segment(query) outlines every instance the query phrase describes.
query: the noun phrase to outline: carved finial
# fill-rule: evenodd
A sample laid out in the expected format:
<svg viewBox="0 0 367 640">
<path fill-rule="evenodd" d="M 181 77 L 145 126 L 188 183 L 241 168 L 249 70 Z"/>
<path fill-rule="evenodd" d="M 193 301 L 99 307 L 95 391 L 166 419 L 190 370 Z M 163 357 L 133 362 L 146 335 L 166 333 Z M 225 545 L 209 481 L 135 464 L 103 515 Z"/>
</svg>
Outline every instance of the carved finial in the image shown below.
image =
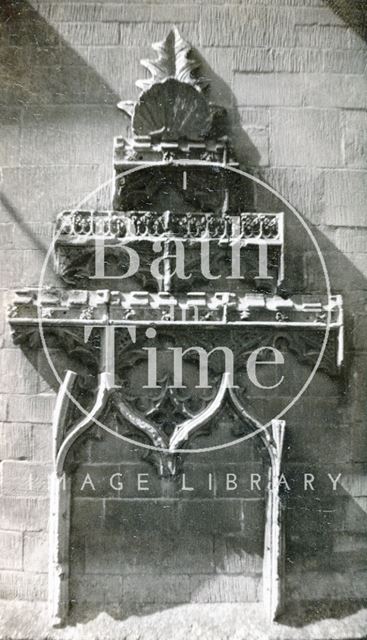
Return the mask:
<svg viewBox="0 0 367 640">
<path fill-rule="evenodd" d="M 144 91 L 150 88 L 154 83 L 163 81 L 168 78 L 172 78 L 191 85 L 201 91 L 208 83 L 205 79 L 198 76 L 198 70 L 200 66 L 200 62 L 191 58 L 192 46 L 183 39 L 175 26 L 170 32 L 164 41 L 153 43 L 152 48 L 157 52 L 158 56 L 156 60 L 141 60 L 141 64 L 151 73 L 151 78 L 138 80 L 135 84 Z"/>
</svg>

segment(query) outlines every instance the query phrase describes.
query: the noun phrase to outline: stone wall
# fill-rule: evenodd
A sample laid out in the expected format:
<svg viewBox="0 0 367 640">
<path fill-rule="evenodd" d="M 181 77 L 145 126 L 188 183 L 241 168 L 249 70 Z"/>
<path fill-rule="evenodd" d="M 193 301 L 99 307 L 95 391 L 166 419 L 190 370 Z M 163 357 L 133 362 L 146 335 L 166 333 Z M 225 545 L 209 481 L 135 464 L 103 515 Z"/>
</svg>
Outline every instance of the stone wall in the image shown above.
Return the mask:
<svg viewBox="0 0 367 640">
<path fill-rule="evenodd" d="M 1 80 L 0 116 L 2 124 L 0 206 L 2 295 L 5 309 L 8 291 L 37 284 L 57 212 L 76 203 L 111 176 L 113 136 L 128 134 L 128 119 L 115 108 L 119 99 L 136 99 L 135 79 L 145 76 L 138 60 L 151 56 L 150 44 L 165 37 L 173 23 L 197 49 L 211 83 L 211 98 L 229 109 L 235 148 L 242 165 L 274 187 L 302 213 L 320 244 L 328 268 L 333 292 L 343 294 L 346 311 L 346 366 L 341 380 L 333 380 L 320 372 L 304 396 L 287 415 L 286 475 L 292 489 L 284 494 L 287 524 L 287 590 L 289 600 L 367 598 L 366 485 L 367 443 L 365 424 L 366 391 L 366 319 L 367 233 L 365 217 L 367 136 L 366 45 L 322 0 L 255 0 L 240 3 L 190 2 L 84 2 L 2 0 L 0 48 L 4 58 Z M 263 515 L 263 491 L 249 493 L 248 474 L 262 470 L 262 456 L 252 441 L 213 455 L 193 456 L 187 461 L 187 482 L 195 491 L 183 493 L 179 485 L 158 480 L 152 468 L 133 447 L 118 451 L 106 436 L 84 442 L 76 449 L 72 525 L 72 600 L 103 606 L 116 603 L 170 605 L 180 602 L 246 601 L 260 598 Z M 1 373 L 0 420 L 1 497 L 0 502 L 0 597 L 31 600 L 47 598 L 48 471 L 51 458 L 51 417 L 57 388 L 40 352 L 25 353 L 13 345 L 8 326 L 3 318 L 0 358 Z M 294 233 L 287 268 L 297 268 L 302 276 L 301 290 L 320 292 L 313 250 L 305 251 Z M 151 491 L 146 498 L 137 493 L 136 473 L 149 473 Z M 124 470 L 124 489 L 115 495 L 104 478 Z M 230 497 L 224 486 L 227 471 L 244 478 Z M 296 380 L 303 369 L 294 358 L 289 365 L 288 394 L 292 394 L 292 371 Z M 315 490 L 304 491 L 304 472 L 315 474 Z M 95 205 L 108 206 L 109 191 L 101 190 Z M 343 473 L 335 493 L 327 474 Z M 208 495 L 207 480 L 209 471 L 217 477 L 214 490 Z M 81 492 L 85 475 L 93 470 L 94 489 L 87 483 Z M 257 208 L 275 205 L 258 197 Z M 207 435 L 196 441 L 206 447 Z"/>
</svg>

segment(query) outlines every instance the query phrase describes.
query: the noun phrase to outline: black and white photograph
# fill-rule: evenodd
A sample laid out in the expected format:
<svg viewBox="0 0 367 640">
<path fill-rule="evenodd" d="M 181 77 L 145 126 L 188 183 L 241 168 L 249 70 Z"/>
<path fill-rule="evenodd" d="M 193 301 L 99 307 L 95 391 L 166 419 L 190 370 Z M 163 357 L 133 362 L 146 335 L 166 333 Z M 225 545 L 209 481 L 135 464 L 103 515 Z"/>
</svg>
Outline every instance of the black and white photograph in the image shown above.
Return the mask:
<svg viewBox="0 0 367 640">
<path fill-rule="evenodd" d="M 367 640 L 367 0 L 0 0 L 0 629 L 1 640 Z"/>
</svg>

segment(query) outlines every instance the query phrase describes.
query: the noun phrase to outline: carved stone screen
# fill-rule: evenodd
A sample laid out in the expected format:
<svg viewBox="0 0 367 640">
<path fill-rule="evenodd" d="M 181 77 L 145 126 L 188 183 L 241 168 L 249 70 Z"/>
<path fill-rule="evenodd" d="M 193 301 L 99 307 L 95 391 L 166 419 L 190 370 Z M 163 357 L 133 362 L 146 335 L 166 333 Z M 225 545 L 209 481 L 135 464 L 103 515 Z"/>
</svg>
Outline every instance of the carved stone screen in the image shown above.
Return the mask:
<svg viewBox="0 0 367 640">
<path fill-rule="evenodd" d="M 353 12 L 342 2 L 267 0 L 236 3 L 73 2 L 4 0 L 0 11 L 3 28 L 4 92 L 0 108 L 4 144 L 0 190 L 4 318 L 0 362 L 2 377 L 1 398 L 0 590 L 3 638 L 135 637 L 261 638 L 363 638 L 367 627 L 365 374 L 365 176 L 366 64 L 364 4 L 356 3 Z"/>
</svg>

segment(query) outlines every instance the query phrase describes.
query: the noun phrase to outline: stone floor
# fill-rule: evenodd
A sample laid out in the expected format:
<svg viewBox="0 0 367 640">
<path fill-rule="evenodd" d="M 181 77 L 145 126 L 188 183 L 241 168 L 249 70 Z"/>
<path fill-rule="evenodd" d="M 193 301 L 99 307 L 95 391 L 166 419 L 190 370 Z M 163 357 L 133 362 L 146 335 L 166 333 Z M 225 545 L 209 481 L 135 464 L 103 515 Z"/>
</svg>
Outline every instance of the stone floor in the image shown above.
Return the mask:
<svg viewBox="0 0 367 640">
<path fill-rule="evenodd" d="M 123 620 L 114 618 L 113 614 L 104 612 L 97 615 L 78 614 L 78 620 L 74 620 L 72 614 L 68 625 L 61 629 L 51 629 L 48 624 L 45 604 L 4 601 L 0 602 L 0 640 L 163 640 L 322 640 L 350 640 L 367 638 L 367 608 L 353 607 L 342 618 L 340 609 L 333 615 L 322 608 L 307 611 L 294 611 L 291 618 L 286 621 L 269 626 L 264 619 L 261 605 L 223 604 L 200 604 L 184 605 L 153 612 L 142 612 L 138 615 L 127 615 Z"/>
</svg>

